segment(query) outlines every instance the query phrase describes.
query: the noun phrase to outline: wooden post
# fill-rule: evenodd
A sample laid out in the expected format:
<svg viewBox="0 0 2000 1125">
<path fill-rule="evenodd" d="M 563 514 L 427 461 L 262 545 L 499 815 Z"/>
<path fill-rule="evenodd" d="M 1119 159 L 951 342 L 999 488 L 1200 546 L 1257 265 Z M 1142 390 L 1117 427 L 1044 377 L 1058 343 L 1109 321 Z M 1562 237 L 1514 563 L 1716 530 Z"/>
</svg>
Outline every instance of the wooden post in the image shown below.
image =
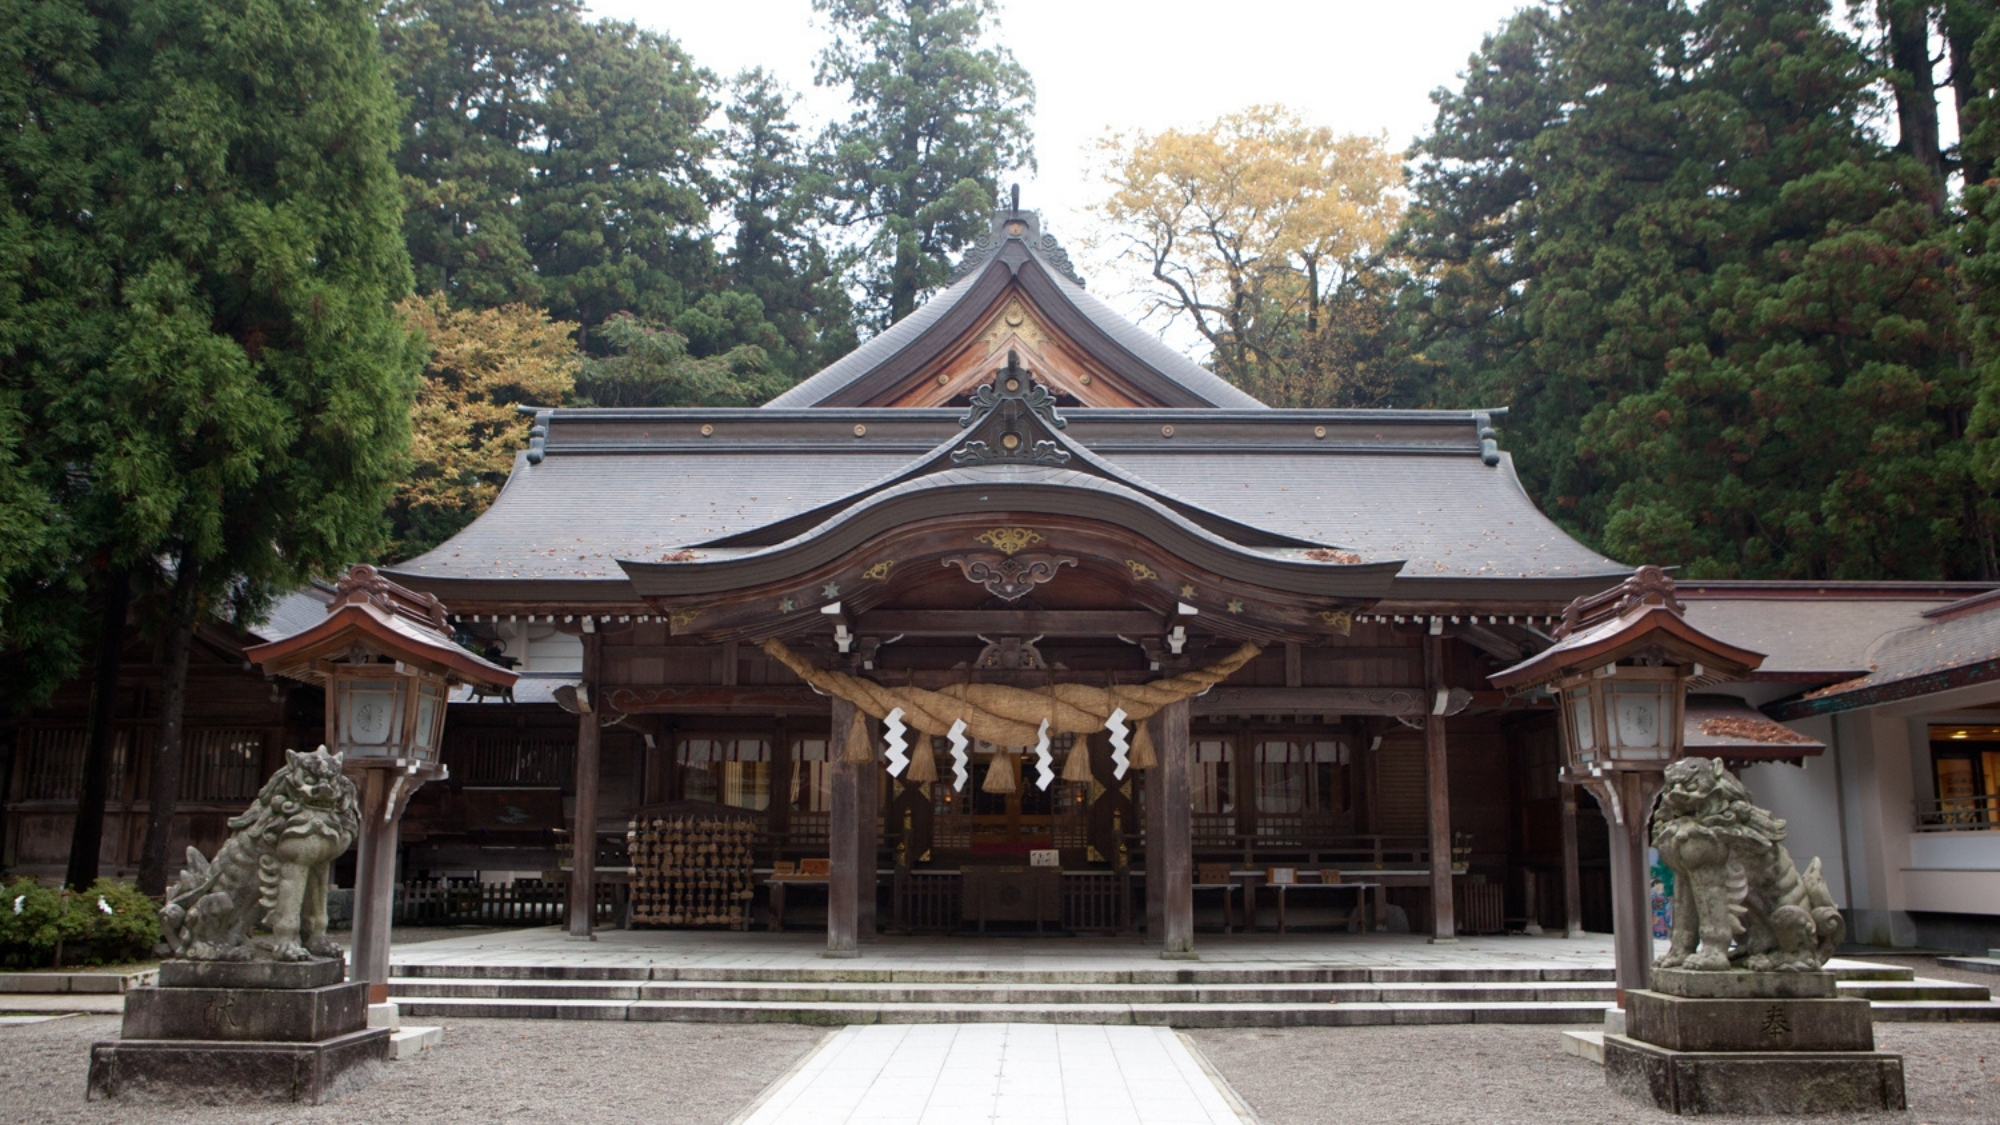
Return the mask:
<svg viewBox="0 0 2000 1125">
<path fill-rule="evenodd" d="M 1609 776 L 1582 781 L 1596 799 L 1609 827 L 1615 956 L 1618 1006 L 1623 1007 L 1625 991 L 1647 988 L 1654 951 L 1647 856 L 1651 805 L 1664 785 L 1663 773 L 1653 771 L 1616 771 Z"/>
<path fill-rule="evenodd" d="M 1561 826 L 1566 924 L 1566 938 L 1579 938 L 1584 935 L 1581 907 L 1578 839 L 1577 833 L 1578 789 L 1574 783 L 1561 782 Z"/>
<path fill-rule="evenodd" d="M 1149 780 L 1149 789 L 1157 788 L 1158 818 L 1154 821 L 1160 833 L 1157 853 L 1149 854 L 1149 885 L 1157 870 L 1163 903 L 1164 941 L 1162 957 L 1170 959 L 1194 959 L 1192 920 L 1192 864 L 1191 755 L 1188 702 L 1184 699 L 1167 705 L 1155 714 L 1153 735 L 1159 763 Z"/>
<path fill-rule="evenodd" d="M 1165 942 L 1166 928 L 1165 904 L 1167 897 L 1165 865 L 1166 828 L 1163 820 L 1165 809 L 1163 770 L 1158 767 L 1145 772 L 1143 780 L 1143 840 L 1145 871 L 1146 939 L 1149 944 L 1161 944 Z M 1161 749 L 1155 739 L 1156 754 Z"/>
<path fill-rule="evenodd" d="M 878 885 L 878 867 L 881 820 L 881 770 L 871 753 L 870 762 L 849 764 L 853 777 L 856 817 L 853 847 L 856 878 L 856 935 L 859 942 L 870 943 L 877 941 Z"/>
<path fill-rule="evenodd" d="M 856 844 L 858 837 L 858 767 L 845 761 L 846 742 L 855 711 L 853 704 L 837 697 L 832 700 L 826 767 L 830 776 L 828 843 L 830 866 L 827 920 L 827 947 L 824 957 L 857 957 L 858 923 Z"/>
<path fill-rule="evenodd" d="M 368 982 L 370 1003 L 386 1002 L 389 973 L 389 949 L 396 875 L 397 819 L 390 816 L 388 806 L 392 776 L 389 770 L 365 769 L 349 772 L 356 780 L 362 821 L 357 837 L 357 857 L 353 923 L 351 980 Z"/>
<path fill-rule="evenodd" d="M 771 733 L 770 776 L 770 800 L 767 810 L 767 829 L 771 842 L 771 859 L 782 858 L 781 853 L 788 842 L 791 808 L 791 781 L 795 767 L 790 733 L 786 722 L 781 718 L 775 724 Z"/>
<path fill-rule="evenodd" d="M 1433 930 L 1432 943 L 1456 943 L 1453 895 L 1452 834 L 1450 814 L 1450 797 L 1445 720 L 1438 703 L 1447 687 L 1444 670 L 1443 638 L 1429 634 L 1424 640 L 1428 695 L 1432 703 L 1425 725 L 1426 747 L 1427 752 Z"/>
<path fill-rule="evenodd" d="M 600 733 L 597 710 L 601 637 L 595 633 L 583 634 L 584 662 L 582 681 L 585 689 L 578 697 L 589 702 L 578 716 L 578 737 L 574 779 L 575 793 L 571 837 L 572 867 L 568 932 L 571 938 L 594 940 L 595 860 Z"/>
<path fill-rule="evenodd" d="M 1232 734 L 1231 768 L 1233 773 L 1232 784 L 1236 812 L 1234 832 L 1242 838 L 1244 861 L 1247 867 L 1258 830 L 1257 785 L 1259 770 L 1255 758 L 1255 741 L 1248 720 L 1241 722 Z"/>
</svg>

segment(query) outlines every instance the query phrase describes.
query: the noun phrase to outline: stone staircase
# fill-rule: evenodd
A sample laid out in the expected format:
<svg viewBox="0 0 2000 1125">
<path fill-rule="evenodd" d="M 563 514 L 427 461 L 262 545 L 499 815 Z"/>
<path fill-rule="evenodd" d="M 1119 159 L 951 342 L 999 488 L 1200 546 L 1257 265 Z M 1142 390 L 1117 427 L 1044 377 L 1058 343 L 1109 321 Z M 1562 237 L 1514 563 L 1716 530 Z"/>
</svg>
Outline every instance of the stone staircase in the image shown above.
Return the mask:
<svg viewBox="0 0 2000 1125">
<path fill-rule="evenodd" d="M 389 994 L 409 1018 L 586 1019 L 726 1023 L 777 1022 L 835 1026 L 872 1023 L 1001 1022 L 1163 1025 L 1183 1028 L 1465 1023 L 1600 1023 L 1614 998 L 1611 970 L 1584 968 L 1187 968 L 1117 971 L 1063 970 L 948 970 L 831 968 L 688 968 L 625 966 L 439 964 L 394 966 Z M 1839 962 L 1843 993 L 1870 998 L 1878 1020 L 2000 1020 L 2000 1007 L 1985 988 L 1918 979 L 1909 969 Z"/>
<path fill-rule="evenodd" d="M 1986 956 L 1946 957 L 1939 958 L 1940 964 L 1963 970 L 2000 975 L 2000 949 L 1989 949 Z"/>
</svg>

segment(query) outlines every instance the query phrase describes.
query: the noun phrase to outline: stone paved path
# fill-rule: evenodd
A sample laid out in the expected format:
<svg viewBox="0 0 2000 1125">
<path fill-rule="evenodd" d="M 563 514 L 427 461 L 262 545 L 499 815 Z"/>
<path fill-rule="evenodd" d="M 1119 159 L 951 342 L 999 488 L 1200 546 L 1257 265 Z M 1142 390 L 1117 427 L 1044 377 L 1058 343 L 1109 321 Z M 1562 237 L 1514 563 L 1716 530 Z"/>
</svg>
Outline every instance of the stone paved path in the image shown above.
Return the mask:
<svg viewBox="0 0 2000 1125">
<path fill-rule="evenodd" d="M 991 1025 L 905 1025 L 849 1027 L 835 1033 L 737 1121 L 742 1125 L 1244 1125 L 1252 1119 L 1239 1111 L 1180 1035 L 1166 1028 L 995 1024 Z"/>
</svg>

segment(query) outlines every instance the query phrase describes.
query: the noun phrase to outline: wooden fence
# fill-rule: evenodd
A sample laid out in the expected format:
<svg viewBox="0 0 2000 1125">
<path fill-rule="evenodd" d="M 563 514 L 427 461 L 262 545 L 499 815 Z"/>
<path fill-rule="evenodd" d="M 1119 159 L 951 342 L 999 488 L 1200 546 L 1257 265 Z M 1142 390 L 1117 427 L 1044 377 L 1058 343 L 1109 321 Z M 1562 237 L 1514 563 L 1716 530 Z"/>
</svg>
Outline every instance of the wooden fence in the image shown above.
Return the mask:
<svg viewBox="0 0 2000 1125">
<path fill-rule="evenodd" d="M 441 926 L 473 924 L 531 926 L 561 924 L 567 916 L 568 883 L 525 878 L 508 883 L 482 883 L 467 879 L 407 880 L 397 888 L 394 921 L 403 925 Z M 616 923 L 621 887 L 600 881 L 596 886 L 596 921 L 601 925 Z"/>
</svg>

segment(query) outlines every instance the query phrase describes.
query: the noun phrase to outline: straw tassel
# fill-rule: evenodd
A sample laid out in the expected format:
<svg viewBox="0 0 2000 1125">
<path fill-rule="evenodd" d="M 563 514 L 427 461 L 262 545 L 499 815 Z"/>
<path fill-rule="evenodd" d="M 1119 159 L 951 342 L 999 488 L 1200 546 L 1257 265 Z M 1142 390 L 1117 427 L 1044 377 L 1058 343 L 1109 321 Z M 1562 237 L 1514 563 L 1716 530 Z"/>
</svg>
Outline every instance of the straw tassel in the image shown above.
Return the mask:
<svg viewBox="0 0 2000 1125">
<path fill-rule="evenodd" d="M 981 787 L 982 791 L 993 794 L 1009 794 L 1017 792 L 1019 788 L 1018 767 L 1014 753 L 1009 748 L 1000 748 L 994 754 Z"/>
<path fill-rule="evenodd" d="M 1159 764 L 1150 736 L 1148 723 L 1135 723 L 1135 732 L 1129 762 L 1132 769 L 1149 770 Z"/>
<path fill-rule="evenodd" d="M 870 735 L 867 716 L 857 708 L 848 732 L 843 760 L 849 763 L 865 764 L 873 760 L 874 752 Z"/>
<path fill-rule="evenodd" d="M 1086 783 L 1092 780 L 1089 758 L 1088 736 L 1079 734 L 1074 737 L 1061 776 L 1065 782 Z"/>
<path fill-rule="evenodd" d="M 919 735 L 910 754 L 910 763 L 903 777 L 905 781 L 928 784 L 937 781 L 937 768 L 932 744 L 933 740 L 930 735 Z"/>
</svg>

